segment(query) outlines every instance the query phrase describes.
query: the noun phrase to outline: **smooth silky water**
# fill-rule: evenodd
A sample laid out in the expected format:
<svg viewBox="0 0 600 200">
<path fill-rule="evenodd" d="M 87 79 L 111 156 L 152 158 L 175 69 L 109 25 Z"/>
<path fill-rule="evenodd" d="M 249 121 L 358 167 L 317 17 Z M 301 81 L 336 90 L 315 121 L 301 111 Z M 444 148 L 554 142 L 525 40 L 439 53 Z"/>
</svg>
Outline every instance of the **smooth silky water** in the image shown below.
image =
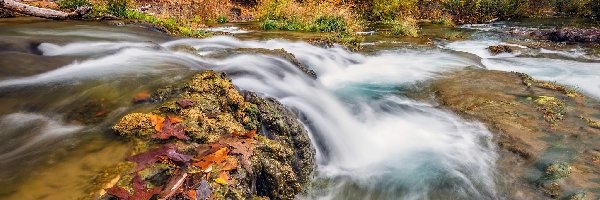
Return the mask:
<svg viewBox="0 0 600 200">
<path fill-rule="evenodd" d="M 237 33 L 256 35 L 237 38 L 221 36 L 204 39 L 185 39 L 171 38 L 147 28 L 132 26 L 117 26 L 93 22 L 52 22 L 43 20 L 26 19 L 0 21 L 0 139 L 0 199 L 72 199 L 80 196 L 93 175 L 103 168 L 118 162 L 128 154 L 128 144 L 110 131 L 110 126 L 124 114 L 135 111 L 149 111 L 155 104 L 134 105 L 130 100 L 137 93 L 176 83 L 200 70 L 225 71 L 239 89 L 254 91 L 262 95 L 275 98 L 296 111 L 307 128 L 317 152 L 317 169 L 315 181 L 301 199 L 503 199 L 509 196 L 502 188 L 502 175 L 497 173 L 495 164 L 498 157 L 490 132 L 481 123 L 470 121 L 430 104 L 413 100 L 405 96 L 406 89 L 445 73 L 469 67 L 526 72 L 537 78 L 556 81 L 575 86 L 592 95 L 600 98 L 600 70 L 596 59 L 567 52 L 558 52 L 576 59 L 535 58 L 530 56 L 501 55 L 491 56 L 484 51 L 485 45 L 503 42 L 491 36 L 460 42 L 438 42 L 435 46 L 404 48 L 369 48 L 369 52 L 353 53 L 338 47 L 325 49 L 294 40 L 270 39 L 255 32 Z M 317 73 L 318 79 L 312 79 L 283 58 L 259 54 L 239 54 L 216 58 L 210 55 L 232 48 L 250 48 L 285 49 Z M 198 51 L 178 51 L 182 45 L 192 47 Z"/>
</svg>

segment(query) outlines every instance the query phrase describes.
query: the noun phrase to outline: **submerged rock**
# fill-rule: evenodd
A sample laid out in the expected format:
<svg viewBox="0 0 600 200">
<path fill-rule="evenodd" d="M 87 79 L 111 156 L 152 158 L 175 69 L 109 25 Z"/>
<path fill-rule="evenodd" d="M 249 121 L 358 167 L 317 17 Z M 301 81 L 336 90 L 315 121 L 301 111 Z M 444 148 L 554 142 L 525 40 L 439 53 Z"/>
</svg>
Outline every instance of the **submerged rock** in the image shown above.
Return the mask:
<svg viewBox="0 0 600 200">
<path fill-rule="evenodd" d="M 210 56 L 212 57 L 221 58 L 226 56 L 246 54 L 251 54 L 253 55 L 258 54 L 274 56 L 279 58 L 283 58 L 295 66 L 301 71 L 308 75 L 310 77 L 316 79 L 318 75 L 311 69 L 298 60 L 294 55 L 288 52 L 283 49 L 278 49 L 270 50 L 272 49 L 254 48 L 237 48 L 235 49 L 227 49 L 217 53 Z"/>
<path fill-rule="evenodd" d="M 302 192 L 309 181 L 314 168 L 314 149 L 311 145 L 307 132 L 297 119 L 295 114 L 273 99 L 264 99 L 248 91 L 243 97 L 223 74 L 210 71 L 205 71 L 194 76 L 184 84 L 157 91 L 153 98 L 163 100 L 163 104 L 150 113 L 132 113 L 123 117 L 113 128 L 119 134 L 131 139 L 134 145 L 132 156 L 122 163 L 129 163 L 129 170 L 117 170 L 113 173 L 101 173 L 99 180 L 111 180 L 98 183 L 105 191 L 104 198 L 135 199 L 156 196 L 162 199 L 246 199 L 262 197 L 273 199 L 293 199 L 295 195 Z"/>
<path fill-rule="evenodd" d="M 595 199 L 599 197 L 600 183 L 596 182 L 600 176 L 600 163 L 593 153 L 597 150 L 600 139 L 600 131 L 586 118 L 600 115 L 600 110 L 598 102 L 564 86 L 549 82 L 535 80 L 525 74 L 478 69 L 469 69 L 450 74 L 431 83 L 426 91 L 435 93 L 435 100 L 442 106 L 462 115 L 486 123 L 495 134 L 494 140 L 500 148 L 500 157 L 498 167 L 500 176 L 498 182 L 503 183 L 500 187 L 509 188 L 510 199 L 528 199 L 569 198 L 575 191 L 583 191 L 588 198 Z"/>
</svg>

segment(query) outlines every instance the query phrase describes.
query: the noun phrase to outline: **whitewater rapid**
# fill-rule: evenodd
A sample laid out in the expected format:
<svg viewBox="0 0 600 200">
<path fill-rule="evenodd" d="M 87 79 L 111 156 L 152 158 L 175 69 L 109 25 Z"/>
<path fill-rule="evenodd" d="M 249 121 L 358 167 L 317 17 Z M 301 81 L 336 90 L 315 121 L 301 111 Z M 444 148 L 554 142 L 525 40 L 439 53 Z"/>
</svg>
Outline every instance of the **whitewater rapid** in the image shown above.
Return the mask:
<svg viewBox="0 0 600 200">
<path fill-rule="evenodd" d="M 282 40 L 254 41 L 243 41 L 230 37 L 213 37 L 205 39 L 182 39 L 159 44 L 144 42 L 82 42 L 63 44 L 42 43 L 38 48 L 45 56 L 90 56 L 57 69 L 36 75 L 0 81 L 0 88 L 45 87 L 78 81 L 132 79 L 143 77 L 160 77 L 165 71 L 185 73 L 192 73 L 198 70 L 214 70 L 226 72 L 239 89 L 255 91 L 262 95 L 275 98 L 298 112 L 311 135 L 312 141 L 317 150 L 317 180 L 328 182 L 326 188 L 313 188 L 301 198 L 316 199 L 426 199 L 430 198 L 481 199 L 499 199 L 495 184 L 495 163 L 497 155 L 491 141 L 492 135 L 482 124 L 465 120 L 453 114 L 430 105 L 412 100 L 399 94 L 403 87 L 434 78 L 442 73 L 471 66 L 480 66 L 479 61 L 441 49 L 384 51 L 374 55 L 364 55 L 347 51 L 340 47 L 324 49 L 302 42 L 293 42 Z M 317 80 L 308 76 L 287 60 L 272 55 L 254 54 L 236 54 L 217 59 L 209 56 L 222 50 L 233 48 L 250 48 L 283 49 L 291 53 L 317 73 Z M 197 52 L 172 50 L 181 45 L 193 47 Z"/>
</svg>

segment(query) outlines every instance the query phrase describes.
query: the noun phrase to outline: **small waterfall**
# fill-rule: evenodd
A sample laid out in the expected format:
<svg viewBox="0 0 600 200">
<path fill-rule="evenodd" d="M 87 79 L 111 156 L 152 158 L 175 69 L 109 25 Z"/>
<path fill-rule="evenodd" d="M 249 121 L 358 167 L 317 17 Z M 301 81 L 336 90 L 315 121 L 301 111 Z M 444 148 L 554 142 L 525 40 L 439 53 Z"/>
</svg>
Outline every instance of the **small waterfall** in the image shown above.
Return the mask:
<svg viewBox="0 0 600 200">
<path fill-rule="evenodd" d="M 0 88 L 15 88 L 66 82 L 77 80 L 119 79 L 145 76 L 160 77 L 163 72 L 193 73 L 193 71 L 210 69 L 228 73 L 237 87 L 275 98 L 299 112 L 311 134 L 312 141 L 317 148 L 318 164 L 317 181 L 327 183 L 325 187 L 312 189 L 302 198 L 315 199 L 434 199 L 444 198 L 461 199 L 499 199 L 494 182 L 494 166 L 497 156 L 491 141 L 491 133 L 479 123 L 467 121 L 455 115 L 426 104 L 414 101 L 400 95 L 402 88 L 434 77 L 441 73 L 471 66 L 478 66 L 477 62 L 440 49 L 392 51 L 382 52 L 375 55 L 365 55 L 349 52 L 341 48 L 319 48 L 303 42 L 292 42 L 281 40 L 257 41 L 243 41 L 228 37 L 214 37 L 206 39 L 183 39 L 152 46 L 145 42 L 135 43 L 101 42 L 95 43 L 43 44 L 38 48 L 47 56 L 84 55 L 93 56 L 55 70 L 33 76 L 0 81 Z M 271 55 L 243 53 L 218 58 L 210 57 L 214 53 L 231 48 L 248 48 L 285 49 L 317 73 L 318 79 L 311 78 L 284 59 Z M 182 52 L 170 50 L 179 45 L 189 45 L 198 52 Z"/>
</svg>

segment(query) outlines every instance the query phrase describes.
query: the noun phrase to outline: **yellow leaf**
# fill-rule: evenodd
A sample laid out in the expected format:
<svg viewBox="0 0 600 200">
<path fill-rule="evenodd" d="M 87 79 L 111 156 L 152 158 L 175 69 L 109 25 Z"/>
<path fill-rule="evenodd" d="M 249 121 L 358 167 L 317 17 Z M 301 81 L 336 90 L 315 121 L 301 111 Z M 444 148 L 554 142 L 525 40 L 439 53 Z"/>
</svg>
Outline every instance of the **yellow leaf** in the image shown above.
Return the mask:
<svg viewBox="0 0 600 200">
<path fill-rule="evenodd" d="M 227 185 L 227 181 L 224 179 L 220 177 L 213 180 L 215 181 L 215 182 L 223 185 Z"/>
</svg>

